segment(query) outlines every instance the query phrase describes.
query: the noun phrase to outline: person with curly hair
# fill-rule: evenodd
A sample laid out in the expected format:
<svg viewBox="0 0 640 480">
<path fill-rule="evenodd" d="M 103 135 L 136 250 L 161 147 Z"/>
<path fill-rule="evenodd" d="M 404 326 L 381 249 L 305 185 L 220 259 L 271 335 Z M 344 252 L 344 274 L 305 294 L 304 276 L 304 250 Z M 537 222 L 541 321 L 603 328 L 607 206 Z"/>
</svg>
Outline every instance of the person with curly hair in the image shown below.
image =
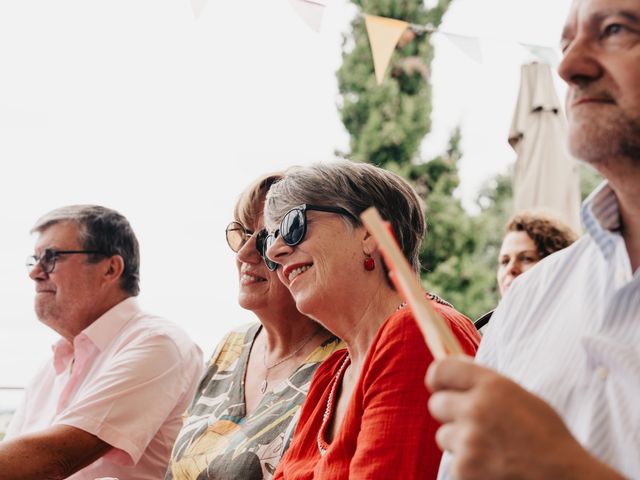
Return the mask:
<svg viewBox="0 0 640 480">
<path fill-rule="evenodd" d="M 499 261 L 497 272 L 497 278 L 500 295 L 503 296 L 515 278 L 531 268 L 541 260 L 549 255 L 570 245 L 578 238 L 577 234 L 568 226 L 548 212 L 540 210 L 541 211 L 525 211 L 515 214 L 507 223 L 505 227 L 505 233 L 498 257 Z"/>
</svg>

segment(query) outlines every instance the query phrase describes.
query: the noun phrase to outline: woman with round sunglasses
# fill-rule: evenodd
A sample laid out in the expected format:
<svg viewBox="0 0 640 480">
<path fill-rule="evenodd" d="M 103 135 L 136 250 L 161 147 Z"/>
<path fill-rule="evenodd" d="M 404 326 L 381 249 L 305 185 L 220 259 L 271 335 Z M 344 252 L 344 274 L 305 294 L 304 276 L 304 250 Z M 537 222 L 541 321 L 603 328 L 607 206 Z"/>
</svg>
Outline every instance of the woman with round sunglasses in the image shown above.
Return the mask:
<svg viewBox="0 0 640 480">
<path fill-rule="evenodd" d="M 235 219 L 226 229 L 227 242 L 236 255 L 239 283 L 239 306 L 254 312 L 260 321 L 232 330 L 217 347 L 208 365 L 208 369 L 186 414 L 184 424 L 175 443 L 166 479 L 271 479 L 283 453 L 287 448 L 313 374 L 321 361 L 341 347 L 339 340 L 317 323 L 298 311 L 290 294 L 278 279 L 276 273 L 269 270 L 261 255 L 265 234 L 262 230 L 262 210 L 267 190 L 282 177 L 274 173 L 260 178 L 243 193 L 235 207 Z"/>
<path fill-rule="evenodd" d="M 342 339 L 347 349 L 333 353 L 316 371 L 290 448 L 278 467 L 275 478 L 291 480 L 326 479 L 435 479 L 441 454 L 435 442 L 436 423 L 427 410 L 429 395 L 423 382 L 428 365 L 433 359 L 411 314 L 390 281 L 375 241 L 358 218 L 367 207 L 375 206 L 390 223 L 406 258 L 419 272 L 419 252 L 425 231 L 425 222 L 420 200 L 411 186 L 399 176 L 368 164 L 342 161 L 288 169 L 282 180 L 270 189 L 265 206 L 265 223 L 271 233 L 266 240 L 266 253 L 277 265 L 278 278 L 289 288 L 299 310 L 317 321 Z M 446 302 L 434 295 L 425 293 L 434 308 L 446 320 L 468 355 L 475 353 L 480 338 L 471 322 Z"/>
</svg>

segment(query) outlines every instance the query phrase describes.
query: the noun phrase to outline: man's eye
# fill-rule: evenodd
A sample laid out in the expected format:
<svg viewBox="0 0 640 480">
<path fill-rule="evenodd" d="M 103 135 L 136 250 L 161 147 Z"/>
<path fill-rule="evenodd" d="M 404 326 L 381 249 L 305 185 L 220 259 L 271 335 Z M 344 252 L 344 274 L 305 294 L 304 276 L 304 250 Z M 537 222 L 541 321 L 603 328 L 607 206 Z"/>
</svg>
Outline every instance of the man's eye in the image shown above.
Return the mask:
<svg viewBox="0 0 640 480">
<path fill-rule="evenodd" d="M 619 33 L 625 29 L 626 28 L 622 25 L 617 23 L 607 24 L 603 29 L 602 34 L 603 38 L 604 37 L 615 35 Z"/>
</svg>

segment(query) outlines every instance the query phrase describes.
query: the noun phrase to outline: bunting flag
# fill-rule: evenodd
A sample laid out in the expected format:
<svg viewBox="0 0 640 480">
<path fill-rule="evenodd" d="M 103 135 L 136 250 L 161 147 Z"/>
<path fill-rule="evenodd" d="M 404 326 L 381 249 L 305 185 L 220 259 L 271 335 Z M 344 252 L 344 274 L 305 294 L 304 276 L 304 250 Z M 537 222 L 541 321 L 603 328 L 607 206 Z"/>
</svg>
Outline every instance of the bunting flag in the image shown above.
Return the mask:
<svg viewBox="0 0 640 480">
<path fill-rule="evenodd" d="M 547 47 L 543 46 L 520 43 L 520 45 L 530 52 L 533 55 L 545 63 L 555 67 L 559 64 L 559 59 L 555 50 L 551 47 Z"/>
<path fill-rule="evenodd" d="M 455 34 L 445 34 L 446 37 L 462 52 L 477 63 L 482 63 L 482 53 L 479 39 L 475 37 L 472 37 Z"/>
<path fill-rule="evenodd" d="M 191 7 L 194 15 L 194 19 L 198 19 L 205 7 L 207 0 L 190 0 Z"/>
<path fill-rule="evenodd" d="M 321 27 L 324 10 L 326 6 L 326 0 L 289 0 L 289 2 L 298 15 L 300 16 L 305 23 L 315 31 L 319 32 Z"/>
<path fill-rule="evenodd" d="M 364 15 L 366 27 L 373 57 L 375 74 L 378 85 L 382 83 L 389 62 L 399 40 L 403 33 L 410 25 L 409 23 L 404 21 L 371 15 Z"/>
<path fill-rule="evenodd" d="M 430 24 L 423 25 L 410 23 L 400 20 L 365 14 L 359 14 L 364 18 L 373 57 L 375 74 L 378 85 L 382 83 L 385 73 L 394 50 L 397 46 L 401 48 L 412 40 L 416 35 L 433 34 L 443 35 L 467 56 L 478 63 L 482 63 L 483 58 L 481 44 L 481 38 L 451 33 L 442 31 Z M 553 47 L 520 43 L 518 44 L 540 60 L 553 66 L 557 66 L 559 62 L 557 52 Z M 314 2 L 326 2 L 326 0 L 306 0 Z"/>
</svg>

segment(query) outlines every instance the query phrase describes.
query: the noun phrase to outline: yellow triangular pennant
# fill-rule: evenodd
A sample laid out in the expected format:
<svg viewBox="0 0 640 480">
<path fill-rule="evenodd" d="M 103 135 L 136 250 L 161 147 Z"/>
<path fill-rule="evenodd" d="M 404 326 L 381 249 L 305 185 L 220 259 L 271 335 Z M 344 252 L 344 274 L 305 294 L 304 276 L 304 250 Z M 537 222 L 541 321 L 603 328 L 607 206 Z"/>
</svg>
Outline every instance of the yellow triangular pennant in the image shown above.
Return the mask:
<svg viewBox="0 0 640 480">
<path fill-rule="evenodd" d="M 386 70 L 392 54 L 402 34 L 410 24 L 404 21 L 371 15 L 365 15 L 365 21 L 373 57 L 375 74 L 378 85 L 382 83 L 384 76 Z"/>
</svg>

